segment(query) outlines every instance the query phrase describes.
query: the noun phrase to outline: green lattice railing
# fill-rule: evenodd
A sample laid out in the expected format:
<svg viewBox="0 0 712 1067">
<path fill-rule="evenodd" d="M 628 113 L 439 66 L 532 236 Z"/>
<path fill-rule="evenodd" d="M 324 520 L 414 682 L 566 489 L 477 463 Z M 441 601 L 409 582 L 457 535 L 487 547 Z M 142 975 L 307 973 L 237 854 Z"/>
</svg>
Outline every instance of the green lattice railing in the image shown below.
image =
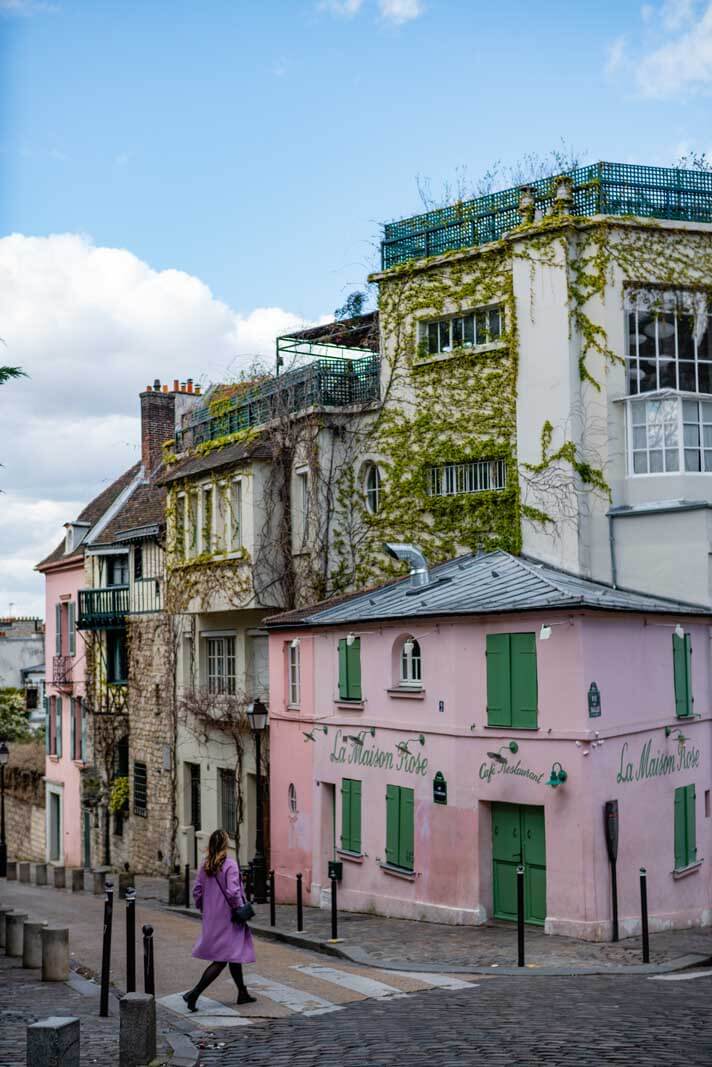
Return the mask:
<svg viewBox="0 0 712 1067">
<path fill-rule="evenodd" d="M 712 223 L 712 173 L 707 172 L 600 162 L 566 172 L 573 182 L 573 214 L 580 216 L 606 215 L 621 216 L 625 215 Z M 520 186 L 394 222 L 385 224 L 381 249 L 383 270 L 406 261 L 430 256 L 499 239 L 505 233 L 521 223 L 519 208 Z M 554 199 L 553 182 L 551 177 L 532 182 L 537 212 L 548 213 Z"/>
</svg>

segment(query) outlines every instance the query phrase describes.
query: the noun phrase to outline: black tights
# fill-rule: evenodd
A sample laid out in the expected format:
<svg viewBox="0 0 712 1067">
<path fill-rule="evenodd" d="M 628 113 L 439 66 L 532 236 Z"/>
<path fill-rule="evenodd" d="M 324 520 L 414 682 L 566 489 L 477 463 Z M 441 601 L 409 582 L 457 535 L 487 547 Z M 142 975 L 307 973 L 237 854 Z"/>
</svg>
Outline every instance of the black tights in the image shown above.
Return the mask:
<svg viewBox="0 0 712 1067">
<path fill-rule="evenodd" d="M 225 962 L 216 961 L 209 964 L 197 984 L 191 992 L 191 996 L 196 999 L 213 982 L 218 978 L 226 966 Z M 237 987 L 239 993 L 246 989 L 243 976 L 242 965 L 231 961 L 228 965 L 232 977 Z"/>
</svg>

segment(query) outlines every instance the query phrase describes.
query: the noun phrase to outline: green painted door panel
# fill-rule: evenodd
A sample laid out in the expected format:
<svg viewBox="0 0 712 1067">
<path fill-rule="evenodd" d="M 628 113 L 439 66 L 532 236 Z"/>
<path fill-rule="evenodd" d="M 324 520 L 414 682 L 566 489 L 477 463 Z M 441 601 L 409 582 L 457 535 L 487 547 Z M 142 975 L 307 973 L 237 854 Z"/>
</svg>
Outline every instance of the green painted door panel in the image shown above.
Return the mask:
<svg viewBox="0 0 712 1067">
<path fill-rule="evenodd" d="M 521 855 L 521 827 L 520 810 L 517 805 L 501 804 L 492 804 L 493 841 L 493 858 L 498 861 L 519 863 Z"/>
<path fill-rule="evenodd" d="M 524 806 L 505 804 L 492 804 L 493 860 L 493 896 L 495 917 L 515 921 L 517 917 L 517 900 L 516 869 L 520 862 L 525 866 L 525 921 L 534 924 L 543 924 L 546 917 L 546 854 L 544 808 L 537 806 Z"/>
<path fill-rule="evenodd" d="M 524 861 L 528 864 L 532 864 L 545 867 L 546 861 L 544 808 L 535 806 L 526 806 L 521 808 L 522 818 L 522 832 L 524 856 Z"/>
</svg>

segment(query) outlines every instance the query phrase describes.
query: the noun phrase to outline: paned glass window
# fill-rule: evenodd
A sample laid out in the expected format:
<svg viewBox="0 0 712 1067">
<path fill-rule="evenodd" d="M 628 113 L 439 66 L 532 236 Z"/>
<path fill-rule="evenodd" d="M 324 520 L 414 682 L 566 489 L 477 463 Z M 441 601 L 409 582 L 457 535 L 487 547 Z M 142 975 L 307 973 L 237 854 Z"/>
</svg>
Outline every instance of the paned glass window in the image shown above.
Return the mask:
<svg viewBox="0 0 712 1067">
<path fill-rule="evenodd" d="M 288 648 L 289 676 L 289 706 L 297 706 L 300 704 L 300 646 L 290 644 Z"/>
<path fill-rule="evenodd" d="M 236 780 L 234 770 L 221 768 L 219 772 L 220 780 L 221 826 L 230 836 L 235 837 L 237 832 Z"/>
<path fill-rule="evenodd" d="M 634 475 L 685 472 L 712 472 L 712 401 L 669 397 L 631 400 L 628 405 L 629 471 Z"/>
<path fill-rule="evenodd" d="M 381 495 L 381 475 L 379 467 L 374 464 L 370 464 L 367 469 L 365 479 L 365 495 L 367 510 L 372 514 L 376 514 L 380 511 Z"/>
<path fill-rule="evenodd" d="M 427 488 L 429 496 L 446 496 L 504 489 L 506 485 L 506 462 L 502 460 L 481 460 L 459 463 L 452 463 L 427 468 Z"/>
<path fill-rule="evenodd" d="M 409 637 L 403 644 L 400 663 L 400 685 L 418 688 L 422 685 L 422 663 L 420 647 L 418 641 Z"/>
<path fill-rule="evenodd" d="M 207 673 L 208 691 L 212 694 L 225 694 L 234 695 L 236 683 L 235 664 L 235 637 L 230 637 L 207 638 Z"/>
<path fill-rule="evenodd" d="M 660 308 L 640 307 L 628 311 L 628 336 L 627 369 L 629 394 L 638 394 L 668 388 L 687 392 L 712 393 L 712 317 L 706 313 L 706 307 L 696 307 L 691 294 L 687 299 L 683 296 L 676 301 L 659 297 Z M 655 297 L 651 294 L 648 301 L 653 304 Z"/>
<path fill-rule="evenodd" d="M 230 547 L 231 551 L 235 551 L 243 546 L 242 523 L 242 481 L 239 480 L 232 483 L 230 491 L 230 514 L 231 528 Z"/>
<path fill-rule="evenodd" d="M 428 354 L 448 353 L 460 348 L 469 348 L 493 343 L 500 340 L 502 334 L 503 318 L 501 307 L 497 306 L 464 315 L 421 324 L 420 329 L 421 344 Z"/>
</svg>

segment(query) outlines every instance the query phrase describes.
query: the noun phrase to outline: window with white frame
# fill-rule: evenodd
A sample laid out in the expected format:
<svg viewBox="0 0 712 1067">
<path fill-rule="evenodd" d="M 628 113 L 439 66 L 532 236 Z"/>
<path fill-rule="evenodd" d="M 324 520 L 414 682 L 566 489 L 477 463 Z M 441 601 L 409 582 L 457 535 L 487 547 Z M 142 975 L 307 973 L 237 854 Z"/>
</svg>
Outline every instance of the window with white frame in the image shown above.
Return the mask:
<svg viewBox="0 0 712 1067">
<path fill-rule="evenodd" d="M 364 481 L 364 491 L 367 510 L 372 514 L 376 514 L 380 511 L 381 497 L 381 475 L 379 467 L 375 464 L 369 464 L 366 469 Z"/>
<path fill-rule="evenodd" d="M 184 558 L 186 551 L 186 498 L 184 494 L 180 494 L 176 498 L 174 540 L 176 556 L 180 559 Z"/>
<path fill-rule="evenodd" d="M 198 516 L 199 510 L 199 496 L 197 490 L 191 490 L 188 495 L 187 500 L 186 535 L 187 555 L 194 556 L 199 553 L 199 520 Z"/>
<path fill-rule="evenodd" d="M 230 489 L 230 551 L 236 551 L 243 546 L 243 487 L 242 480 L 239 479 L 232 482 Z"/>
<path fill-rule="evenodd" d="M 298 641 L 292 641 L 288 647 L 288 702 L 290 706 L 300 706 L 300 646 Z"/>
<path fill-rule="evenodd" d="M 667 394 L 645 399 L 631 399 L 628 403 L 628 433 L 629 471 L 634 475 L 686 472 L 712 472 L 712 400 L 701 400 Z"/>
<path fill-rule="evenodd" d="M 419 324 L 420 353 L 431 355 L 449 353 L 457 349 L 469 348 L 491 344 L 500 340 L 503 330 L 503 313 L 500 305 L 465 314 Z"/>
<path fill-rule="evenodd" d="M 444 464 L 427 468 L 427 491 L 430 496 L 447 496 L 506 489 L 506 461 L 500 460 L 483 460 Z"/>
<path fill-rule="evenodd" d="M 207 685 L 209 693 L 234 695 L 236 690 L 235 637 L 210 637 L 206 639 L 207 650 Z"/>
<path fill-rule="evenodd" d="M 296 503 L 297 519 L 296 530 L 298 541 L 303 542 L 307 537 L 309 513 L 309 489 L 308 470 L 297 471 L 296 478 Z"/>
<path fill-rule="evenodd" d="M 665 389 L 712 394 L 712 316 L 708 312 L 706 294 L 689 291 L 664 291 L 652 289 L 635 289 L 626 294 L 628 341 L 626 361 L 628 386 L 628 393 L 633 395 Z"/>
<path fill-rule="evenodd" d="M 201 536 L 200 551 L 206 553 L 212 552 L 214 547 L 214 492 L 212 486 L 202 488 L 201 525 Z"/>
<path fill-rule="evenodd" d="M 420 688 L 422 684 L 422 660 L 420 647 L 418 641 L 409 636 L 403 643 L 400 660 L 400 685 L 405 687 Z"/>
</svg>

